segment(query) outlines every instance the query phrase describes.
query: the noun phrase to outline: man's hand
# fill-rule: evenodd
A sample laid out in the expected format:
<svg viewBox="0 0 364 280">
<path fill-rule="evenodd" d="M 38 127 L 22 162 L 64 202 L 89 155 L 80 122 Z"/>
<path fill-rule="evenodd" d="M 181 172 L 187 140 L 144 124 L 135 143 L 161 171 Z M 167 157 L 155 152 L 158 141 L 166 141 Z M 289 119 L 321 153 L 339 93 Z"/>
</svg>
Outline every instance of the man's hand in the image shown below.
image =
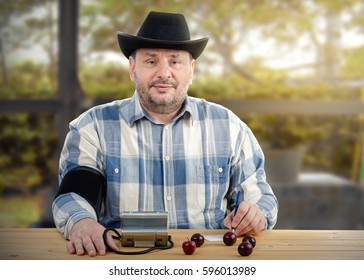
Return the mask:
<svg viewBox="0 0 364 280">
<path fill-rule="evenodd" d="M 226 217 L 224 221 L 224 225 L 231 230 L 231 229 L 235 228 L 235 232 L 238 236 L 246 234 L 255 234 L 259 232 L 264 229 L 266 220 L 264 215 L 258 206 L 258 205 L 245 201 L 242 201 L 239 205 L 236 215 L 234 217 L 234 212 L 232 212 Z"/>
<path fill-rule="evenodd" d="M 105 229 L 103 226 L 93 219 L 87 218 L 79 221 L 73 226 L 70 239 L 66 247 L 69 254 L 76 254 L 80 256 L 85 254 L 85 252 L 92 257 L 97 255 L 97 253 L 100 255 L 106 255 L 106 247 L 104 243 L 102 235 Z M 110 234 L 108 232 L 107 236 L 107 240 L 109 245 L 117 250 L 117 247 Z"/>
</svg>

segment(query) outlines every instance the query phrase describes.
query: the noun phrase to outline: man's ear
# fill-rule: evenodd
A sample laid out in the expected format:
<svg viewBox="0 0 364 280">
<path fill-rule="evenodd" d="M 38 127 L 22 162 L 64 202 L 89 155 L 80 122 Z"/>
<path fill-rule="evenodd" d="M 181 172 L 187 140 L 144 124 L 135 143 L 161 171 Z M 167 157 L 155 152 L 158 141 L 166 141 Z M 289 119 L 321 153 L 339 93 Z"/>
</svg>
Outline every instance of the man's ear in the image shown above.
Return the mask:
<svg viewBox="0 0 364 280">
<path fill-rule="evenodd" d="M 191 63 L 191 69 L 190 82 L 190 86 L 192 84 L 194 71 L 195 67 L 196 60 L 193 59 Z"/>
<path fill-rule="evenodd" d="M 133 83 L 135 79 L 134 78 L 135 62 L 134 58 L 131 55 L 129 58 L 129 76 L 132 82 L 133 80 Z"/>
</svg>

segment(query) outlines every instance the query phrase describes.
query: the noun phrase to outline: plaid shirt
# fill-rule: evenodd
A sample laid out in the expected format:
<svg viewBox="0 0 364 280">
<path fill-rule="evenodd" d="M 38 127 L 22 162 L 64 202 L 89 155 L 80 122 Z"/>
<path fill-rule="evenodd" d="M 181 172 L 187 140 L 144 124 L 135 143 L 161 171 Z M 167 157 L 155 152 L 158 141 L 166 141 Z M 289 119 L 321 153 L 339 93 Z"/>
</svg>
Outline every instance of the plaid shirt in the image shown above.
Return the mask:
<svg viewBox="0 0 364 280">
<path fill-rule="evenodd" d="M 241 191 L 243 199 L 258 204 L 266 217 L 266 229 L 273 228 L 277 220 L 278 202 L 265 178 L 264 163 L 264 155 L 256 139 L 250 129 L 235 115 L 229 110 L 219 105 L 197 98 L 187 97 L 180 113 L 167 126 L 156 122 L 141 108 L 136 92 L 133 97 L 94 107 L 84 113 L 70 123 L 70 130 L 66 138 L 60 159 L 59 178 L 60 182 L 67 172 L 79 166 L 86 166 L 97 170 L 105 176 L 107 182 L 106 207 L 98 218 L 93 208 L 83 197 L 73 193 L 68 193 L 58 196 L 53 203 L 53 213 L 56 226 L 68 239 L 73 225 L 82 218 L 99 219 L 100 223 L 108 227 L 120 226 L 120 217 L 123 211 L 168 211 L 168 223 L 170 228 L 223 228 L 223 221 L 229 211 L 233 209 L 237 191 Z"/>
</svg>

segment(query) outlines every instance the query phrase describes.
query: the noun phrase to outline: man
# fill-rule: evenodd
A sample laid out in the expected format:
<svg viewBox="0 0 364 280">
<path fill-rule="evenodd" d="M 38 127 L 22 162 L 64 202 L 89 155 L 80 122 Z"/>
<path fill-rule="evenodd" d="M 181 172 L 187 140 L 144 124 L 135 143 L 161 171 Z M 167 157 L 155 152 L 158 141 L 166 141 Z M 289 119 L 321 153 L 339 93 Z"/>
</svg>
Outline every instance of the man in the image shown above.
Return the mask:
<svg viewBox="0 0 364 280">
<path fill-rule="evenodd" d="M 150 12 L 136 36 L 118 32 L 118 39 L 121 50 L 129 61 L 129 76 L 136 86 L 136 91 L 132 97 L 91 108 L 72 122 L 61 154 L 59 171 L 60 189 L 53 203 L 53 214 L 57 228 L 70 240 L 67 246 L 68 252 L 93 256 L 97 254 L 104 255 L 106 251 L 102 237 L 105 227 L 120 227 L 120 217 L 123 211 L 167 211 L 169 228 L 234 228 L 237 234 L 254 234 L 265 229 L 272 229 L 276 222 L 278 209 L 276 197 L 265 179 L 263 152 L 251 131 L 235 114 L 219 105 L 188 96 L 187 92 L 192 80 L 196 61 L 206 46 L 208 38 L 191 40 L 187 24 L 183 15 L 166 13 Z M 240 190 L 242 199 L 236 212 L 234 211 L 236 196 Z M 108 243 L 116 249 L 114 241 L 108 234 Z"/>
</svg>

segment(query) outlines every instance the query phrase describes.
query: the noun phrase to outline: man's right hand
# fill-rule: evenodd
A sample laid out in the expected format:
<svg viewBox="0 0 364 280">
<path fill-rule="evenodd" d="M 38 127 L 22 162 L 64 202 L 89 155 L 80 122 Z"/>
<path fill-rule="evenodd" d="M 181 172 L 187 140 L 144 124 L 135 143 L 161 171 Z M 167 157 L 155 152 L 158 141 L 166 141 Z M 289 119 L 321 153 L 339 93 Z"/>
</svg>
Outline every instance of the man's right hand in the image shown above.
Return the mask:
<svg viewBox="0 0 364 280">
<path fill-rule="evenodd" d="M 67 249 L 68 253 L 72 254 L 76 254 L 80 256 L 86 253 L 91 257 L 98 255 L 106 255 L 106 247 L 104 243 L 103 236 L 104 230 L 106 228 L 93 219 L 88 218 L 78 221 L 73 227 L 71 233 L 70 240 L 67 245 Z M 117 250 L 118 249 L 114 241 L 109 233 L 107 235 L 107 241 L 109 245 L 113 248 Z"/>
</svg>

